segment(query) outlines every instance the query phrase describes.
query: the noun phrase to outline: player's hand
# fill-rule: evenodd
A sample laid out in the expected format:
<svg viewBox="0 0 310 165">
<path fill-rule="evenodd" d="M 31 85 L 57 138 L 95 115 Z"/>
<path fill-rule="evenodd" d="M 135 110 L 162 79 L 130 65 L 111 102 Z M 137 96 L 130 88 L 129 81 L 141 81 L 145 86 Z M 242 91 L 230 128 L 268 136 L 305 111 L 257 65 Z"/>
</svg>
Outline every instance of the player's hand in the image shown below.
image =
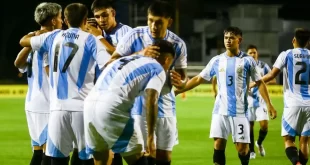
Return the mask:
<svg viewBox="0 0 310 165">
<path fill-rule="evenodd" d="M 94 35 L 94 36 L 98 36 L 102 35 L 102 31 L 99 26 L 95 27 L 97 26 L 92 26 L 91 24 L 87 24 L 86 26 L 86 30 L 85 31 L 90 33 Z"/>
<path fill-rule="evenodd" d="M 270 104 L 268 107 L 269 114 L 271 118 L 271 119 L 275 119 L 277 116 L 277 112 L 273 106 L 273 105 Z"/>
<path fill-rule="evenodd" d="M 174 92 L 175 96 L 179 95 L 181 92 L 178 90 L 174 90 Z"/>
<path fill-rule="evenodd" d="M 148 136 L 147 141 L 147 146 L 145 156 L 156 157 L 156 149 L 154 140 L 154 136 Z"/>
<path fill-rule="evenodd" d="M 154 58 L 158 58 L 160 54 L 159 51 L 160 48 L 158 46 L 154 46 L 152 45 L 147 47 L 138 53 L 140 53 L 140 54 L 145 56 Z"/>
<path fill-rule="evenodd" d="M 37 36 L 47 32 L 49 32 L 49 30 L 43 29 L 44 30 L 39 30 L 32 32 L 28 33 L 30 34 L 34 34 L 32 35 Z"/>
<path fill-rule="evenodd" d="M 182 81 L 181 76 L 179 73 L 173 70 L 171 70 L 170 73 L 171 80 L 171 84 L 177 88 L 178 89 L 184 89 L 184 88 L 186 85 L 187 81 Z"/>
<path fill-rule="evenodd" d="M 249 90 L 257 85 L 256 84 L 255 82 L 251 82 L 249 85 Z"/>
</svg>

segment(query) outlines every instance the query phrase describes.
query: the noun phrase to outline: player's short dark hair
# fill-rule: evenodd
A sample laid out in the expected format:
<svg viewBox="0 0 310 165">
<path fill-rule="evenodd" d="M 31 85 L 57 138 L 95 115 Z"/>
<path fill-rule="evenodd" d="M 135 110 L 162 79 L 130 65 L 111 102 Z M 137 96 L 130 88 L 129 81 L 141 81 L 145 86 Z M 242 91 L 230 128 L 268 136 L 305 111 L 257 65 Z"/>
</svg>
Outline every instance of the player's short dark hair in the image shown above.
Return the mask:
<svg viewBox="0 0 310 165">
<path fill-rule="evenodd" d="M 258 47 L 252 44 L 251 44 L 247 46 L 246 51 L 248 51 L 250 49 L 254 49 L 259 50 L 256 48 Z"/>
<path fill-rule="evenodd" d="M 64 15 L 71 27 L 80 27 L 80 26 L 85 18 L 87 18 L 88 13 L 88 9 L 87 8 L 84 4 L 78 3 L 72 3 L 68 5 L 67 5 L 64 11 Z"/>
<path fill-rule="evenodd" d="M 297 41 L 298 45 L 301 47 L 306 47 L 309 42 L 310 38 L 310 31 L 308 29 L 302 28 L 297 28 L 296 27 L 294 36 Z"/>
<path fill-rule="evenodd" d="M 232 26 L 227 28 L 226 28 L 223 33 L 224 33 L 224 34 L 229 32 L 234 34 L 235 35 L 240 35 L 242 38 L 242 30 L 241 29 L 237 27 Z"/>
<path fill-rule="evenodd" d="M 159 49 L 160 54 L 167 53 L 171 54 L 174 59 L 175 54 L 175 50 L 173 44 L 171 42 L 164 40 L 157 40 L 153 45 L 157 46 L 161 49 Z"/>
<path fill-rule="evenodd" d="M 115 9 L 115 4 L 114 6 L 113 0 L 94 0 L 91 6 L 91 11 L 94 12 L 96 11 L 94 10 L 99 10 L 103 8 L 111 8 Z"/>
<path fill-rule="evenodd" d="M 55 17 L 57 17 L 60 12 L 62 11 L 62 7 L 58 4 L 57 3 L 43 2 L 38 5 L 35 10 L 34 17 L 35 20 L 39 25 L 44 26 L 45 22 L 46 23 Z"/>
<path fill-rule="evenodd" d="M 148 7 L 148 14 L 155 15 L 153 16 L 158 16 L 168 18 L 172 18 L 174 9 L 173 9 L 172 5 L 169 2 L 156 0 Z"/>
</svg>

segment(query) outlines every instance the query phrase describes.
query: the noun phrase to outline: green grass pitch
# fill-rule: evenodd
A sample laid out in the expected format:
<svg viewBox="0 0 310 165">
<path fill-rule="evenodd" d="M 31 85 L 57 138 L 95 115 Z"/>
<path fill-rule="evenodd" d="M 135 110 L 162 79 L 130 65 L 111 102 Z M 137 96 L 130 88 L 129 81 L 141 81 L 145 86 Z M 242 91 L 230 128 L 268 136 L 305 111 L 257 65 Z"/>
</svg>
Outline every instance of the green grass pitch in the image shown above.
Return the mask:
<svg viewBox="0 0 310 165">
<path fill-rule="evenodd" d="M 177 113 L 180 145 L 175 146 L 173 153 L 172 160 L 173 165 L 212 165 L 213 147 L 213 140 L 209 138 L 209 131 L 214 98 L 210 97 L 189 97 L 185 100 L 177 99 Z M 0 165 L 28 165 L 32 154 L 29 135 L 27 127 L 24 106 L 24 99 L 0 99 L 0 103 L 1 107 L 0 112 L 0 145 L 1 149 L 0 154 Z M 290 163 L 286 157 L 284 150 L 284 146 L 282 138 L 280 135 L 281 128 L 280 124 L 283 107 L 283 97 L 273 97 L 272 101 L 278 112 L 278 118 L 269 122 L 269 132 L 265 141 L 264 144 L 266 152 L 266 157 L 260 157 L 257 152 L 257 159 L 249 161 L 251 165 L 259 165 L 263 164 L 268 165 L 290 165 Z M 229 138 L 226 151 L 227 163 L 229 165 L 238 165 L 240 164 L 236 150 L 230 138 Z M 259 128 L 256 122 L 255 131 L 255 137 L 257 138 Z"/>
</svg>

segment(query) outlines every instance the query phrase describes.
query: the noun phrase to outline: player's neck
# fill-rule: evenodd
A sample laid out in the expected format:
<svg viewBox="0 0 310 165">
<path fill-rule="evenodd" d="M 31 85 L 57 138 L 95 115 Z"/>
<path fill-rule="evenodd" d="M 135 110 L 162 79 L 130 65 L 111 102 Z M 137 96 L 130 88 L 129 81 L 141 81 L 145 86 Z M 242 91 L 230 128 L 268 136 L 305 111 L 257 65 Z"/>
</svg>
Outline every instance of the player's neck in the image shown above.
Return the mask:
<svg viewBox="0 0 310 165">
<path fill-rule="evenodd" d="M 40 30 L 46 30 L 51 31 L 55 29 L 51 26 L 41 26 Z"/>
<path fill-rule="evenodd" d="M 238 56 L 240 52 L 240 50 L 238 49 L 234 50 L 227 50 L 226 52 L 227 56 L 231 57 Z"/>
<path fill-rule="evenodd" d="M 117 22 L 115 21 L 111 27 L 109 29 L 105 30 L 105 33 L 111 33 L 117 26 Z"/>
</svg>

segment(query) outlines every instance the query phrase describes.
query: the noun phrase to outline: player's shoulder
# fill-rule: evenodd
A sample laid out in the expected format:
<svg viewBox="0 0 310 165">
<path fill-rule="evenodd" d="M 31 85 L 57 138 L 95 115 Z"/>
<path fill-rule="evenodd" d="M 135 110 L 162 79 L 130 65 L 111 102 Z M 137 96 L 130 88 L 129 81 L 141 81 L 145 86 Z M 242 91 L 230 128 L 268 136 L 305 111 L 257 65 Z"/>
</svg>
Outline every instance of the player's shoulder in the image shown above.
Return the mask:
<svg viewBox="0 0 310 165">
<path fill-rule="evenodd" d="M 135 33 L 140 34 L 142 33 L 143 34 L 147 32 L 149 27 L 147 26 L 140 26 L 133 28 L 131 31 L 131 33 Z"/>
<path fill-rule="evenodd" d="M 119 23 L 120 28 L 123 29 L 127 30 L 128 31 L 133 29 L 129 26 L 125 24 L 121 23 Z"/>
<path fill-rule="evenodd" d="M 172 42 L 170 43 L 181 45 L 185 45 L 185 42 L 182 40 L 184 39 L 182 39 L 176 34 L 169 30 L 167 30 L 167 41 Z"/>
</svg>

